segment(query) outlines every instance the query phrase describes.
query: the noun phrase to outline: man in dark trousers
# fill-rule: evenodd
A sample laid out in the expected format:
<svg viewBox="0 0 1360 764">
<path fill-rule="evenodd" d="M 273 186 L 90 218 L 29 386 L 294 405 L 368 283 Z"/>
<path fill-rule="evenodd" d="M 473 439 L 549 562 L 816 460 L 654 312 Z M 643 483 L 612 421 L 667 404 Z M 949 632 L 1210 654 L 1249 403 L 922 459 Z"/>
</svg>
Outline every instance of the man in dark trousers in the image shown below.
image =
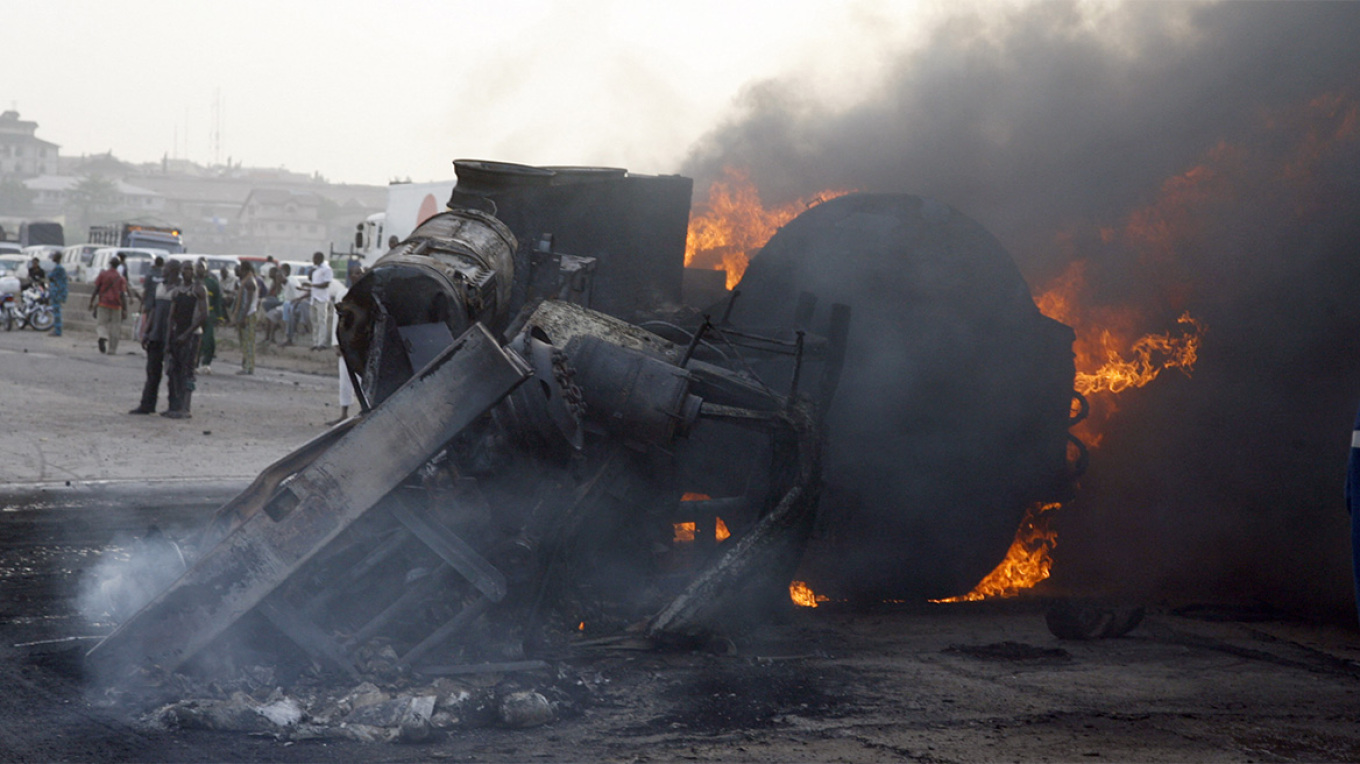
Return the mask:
<svg viewBox="0 0 1360 764">
<path fill-rule="evenodd" d="M 195 386 L 195 369 L 198 357 L 202 327 L 207 319 L 208 305 L 206 290 L 195 278 L 194 268 L 182 267 L 181 279 L 171 287 L 171 304 L 165 356 L 169 407 L 161 416 L 176 419 L 191 418 L 190 408 L 191 396 Z"/>
<path fill-rule="evenodd" d="M 208 316 L 203 325 L 199 367 L 204 374 L 211 374 L 211 363 L 215 356 L 215 331 L 217 322 L 226 318 L 221 284 L 201 258 L 195 265 L 194 272 L 197 280 L 204 289 L 208 297 Z"/>
<path fill-rule="evenodd" d="M 164 267 L 163 278 L 157 282 L 149 284 L 144 300 L 144 311 L 147 316 L 140 342 L 147 353 L 146 379 L 140 405 L 128 413 L 144 415 L 154 413 L 163 371 L 164 358 L 170 326 L 171 298 L 172 285 L 179 283 L 180 261 L 171 260 Z"/>
</svg>

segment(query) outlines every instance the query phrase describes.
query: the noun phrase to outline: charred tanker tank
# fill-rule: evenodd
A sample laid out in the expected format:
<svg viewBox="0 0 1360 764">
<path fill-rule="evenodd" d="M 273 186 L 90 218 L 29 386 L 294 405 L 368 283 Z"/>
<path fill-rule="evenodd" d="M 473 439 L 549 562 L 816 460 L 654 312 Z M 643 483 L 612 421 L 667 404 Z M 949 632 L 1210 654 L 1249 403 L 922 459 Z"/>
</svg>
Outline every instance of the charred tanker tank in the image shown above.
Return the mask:
<svg viewBox="0 0 1360 764">
<path fill-rule="evenodd" d="M 899 194 L 852 194 L 818 205 L 783 227 L 753 259 L 740 284 L 732 321 L 742 325 L 765 323 L 805 292 L 852 306 L 855 313 L 839 392 L 828 412 L 827 492 L 820 511 L 824 537 L 814 544 L 807 574 L 817 591 L 837 596 L 876 598 L 942 597 L 965 593 L 1003 558 L 1026 508 L 1035 503 L 1068 500 L 1085 454 L 1068 432 L 1074 411 L 1072 329 L 1040 314 L 1017 267 L 999 242 L 978 223 L 938 200 Z M 827 315 L 808 326 L 825 332 Z"/>
</svg>

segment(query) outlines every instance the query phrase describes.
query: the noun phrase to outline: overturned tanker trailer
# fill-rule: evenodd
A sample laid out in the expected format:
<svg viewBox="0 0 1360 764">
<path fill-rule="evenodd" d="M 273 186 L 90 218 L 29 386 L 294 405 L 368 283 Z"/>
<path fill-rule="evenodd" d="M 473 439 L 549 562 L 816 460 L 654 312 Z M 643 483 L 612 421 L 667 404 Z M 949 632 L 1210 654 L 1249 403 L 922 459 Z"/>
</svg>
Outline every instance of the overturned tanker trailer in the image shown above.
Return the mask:
<svg viewBox="0 0 1360 764">
<path fill-rule="evenodd" d="M 425 221 L 358 281 L 338 308 L 341 349 L 365 411 L 272 465 L 191 544 L 194 561 L 183 575 L 89 652 L 89 663 L 112 679 L 149 667 L 208 667 L 243 648 L 297 655 L 353 675 L 375 643 L 395 651 L 398 666 L 434 673 L 449 665 L 503 661 L 536 653 L 562 634 L 607 632 L 642 623 L 654 638 L 686 640 L 786 603 L 787 586 L 812 526 L 820 487 L 821 432 L 816 402 L 701 358 L 697 343 L 678 345 L 621 320 L 563 300 L 538 300 L 512 311 L 517 239 L 498 219 L 483 211 L 458 207 Z M 829 343 L 809 341 L 804 357 L 819 364 L 829 396 L 840 356 Z M 581 262 L 551 258 L 564 295 Z"/>
<path fill-rule="evenodd" d="M 563 635 L 643 628 L 656 640 L 687 640 L 787 606 L 787 587 L 812 539 L 808 571 L 842 594 L 959 593 L 1001 558 L 1026 502 L 1065 496 L 1075 474 L 1068 457 L 1072 371 L 1070 330 L 1039 315 L 1010 259 L 981 227 L 940 204 L 904 195 L 851 195 L 814 208 L 785 227 L 754 261 L 739 291 L 702 312 L 679 306 L 689 179 L 637 176 L 609 168 L 541 168 L 462 160 L 449 210 L 424 221 L 358 281 L 338 308 L 340 348 L 364 412 L 271 465 L 191 543 L 188 571 L 88 653 L 94 667 L 117 674 L 152 665 L 171 670 L 231 656 L 228 644 L 295 655 L 353 674 L 378 643 L 395 653 L 397 665 L 426 673 L 547 653 Z M 824 442 L 829 443 L 827 512 L 821 512 Z"/>
<path fill-rule="evenodd" d="M 846 340 L 844 370 L 837 395 L 827 410 L 826 490 L 819 512 L 819 528 L 800 576 L 831 598 L 868 600 L 941 598 L 965 593 L 1003 559 L 1029 507 L 1069 501 L 1086 461 L 1086 449 L 1068 430 L 1084 416 L 1086 402 L 1074 389 L 1073 329 L 1040 313 L 1018 268 L 998 240 L 974 220 L 938 200 L 913 195 L 857 193 L 833 199 L 808 210 L 778 231 L 753 259 L 741 282 L 731 320 L 746 327 L 778 319 L 782 309 L 808 294 L 853 307 L 855 318 Z M 809 313 L 802 325 L 813 331 L 834 333 L 829 312 Z"/>
</svg>

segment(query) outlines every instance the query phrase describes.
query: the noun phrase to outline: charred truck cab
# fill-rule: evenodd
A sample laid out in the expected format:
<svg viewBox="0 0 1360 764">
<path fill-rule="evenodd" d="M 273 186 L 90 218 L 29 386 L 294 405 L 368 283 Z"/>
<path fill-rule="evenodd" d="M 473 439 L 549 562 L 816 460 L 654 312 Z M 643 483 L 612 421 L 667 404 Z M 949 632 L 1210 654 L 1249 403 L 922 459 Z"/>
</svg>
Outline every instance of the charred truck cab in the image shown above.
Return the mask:
<svg viewBox="0 0 1360 764">
<path fill-rule="evenodd" d="M 378 260 L 352 288 L 337 308 L 339 338 L 346 364 L 359 383 L 355 387 L 366 409 L 387 398 L 440 351 L 477 322 L 499 335 L 507 326 L 514 275 L 514 254 L 518 243 L 510 230 L 493 216 L 476 210 L 458 209 L 438 214 L 419 225 L 409 237 Z"/>
<path fill-rule="evenodd" d="M 282 654 L 281 644 L 237 623 L 262 620 L 313 661 L 353 675 L 378 643 L 396 653 L 398 667 L 426 673 L 542 652 L 581 633 L 611 633 L 639 623 L 658 642 L 698 640 L 789 606 L 787 588 L 810 541 L 833 559 L 849 552 L 836 539 L 886 538 L 855 566 L 822 566 L 831 576 L 878 591 L 955 586 L 1013 534 L 1022 503 L 1070 489 L 1074 471 L 1066 456 L 1072 376 L 1069 330 L 1042 321 L 1003 251 L 972 221 L 918 197 L 855 195 L 815 208 L 786 227 L 749 269 L 749 303 L 736 294 L 704 311 L 679 305 L 691 180 L 675 176 L 634 176 L 615 168 L 546 168 L 460 159 L 448 210 L 429 218 L 373 264 L 338 306 L 340 346 L 364 412 L 271 465 L 188 546 L 191 563 L 183 575 L 88 653 L 94 666 L 122 677 L 145 665 L 206 667 L 241 640 Z M 960 443 L 983 446 L 996 431 L 1015 435 L 1011 454 L 985 484 L 1010 489 L 948 506 L 951 473 L 978 464 L 964 449 L 947 448 L 929 460 L 933 439 L 958 427 L 973 428 Z M 949 393 L 948 374 L 977 367 L 999 345 L 1024 362 L 1018 400 L 1002 406 L 991 375 Z M 883 472 L 851 502 L 842 482 L 819 514 L 824 483 L 865 474 L 860 464 Z M 922 375 L 943 340 L 986 336 L 999 335 L 953 351 L 946 365 Z"/>
</svg>

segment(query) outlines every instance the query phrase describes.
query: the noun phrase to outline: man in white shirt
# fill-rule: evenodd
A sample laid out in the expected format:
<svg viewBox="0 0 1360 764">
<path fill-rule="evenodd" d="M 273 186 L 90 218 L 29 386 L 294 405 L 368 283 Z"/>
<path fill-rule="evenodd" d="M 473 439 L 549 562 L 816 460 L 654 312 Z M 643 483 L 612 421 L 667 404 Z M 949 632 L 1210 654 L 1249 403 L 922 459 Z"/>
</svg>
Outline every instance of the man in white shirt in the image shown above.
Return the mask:
<svg viewBox="0 0 1360 764">
<path fill-rule="evenodd" d="M 319 350 L 330 346 L 329 312 L 331 307 L 329 296 L 329 288 L 333 278 L 333 271 L 327 263 L 323 253 L 315 252 L 312 259 L 315 267 L 310 276 L 310 294 L 311 318 L 313 333 L 313 343 L 312 350 Z"/>
</svg>

